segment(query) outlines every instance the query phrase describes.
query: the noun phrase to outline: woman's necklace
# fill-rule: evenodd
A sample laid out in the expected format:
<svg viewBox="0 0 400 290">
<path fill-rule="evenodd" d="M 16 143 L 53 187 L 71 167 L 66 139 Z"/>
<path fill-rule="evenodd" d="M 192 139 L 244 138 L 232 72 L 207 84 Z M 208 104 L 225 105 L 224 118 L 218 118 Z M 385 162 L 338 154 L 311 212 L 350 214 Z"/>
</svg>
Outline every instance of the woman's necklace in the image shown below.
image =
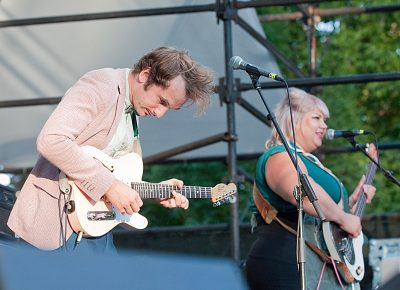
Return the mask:
<svg viewBox="0 0 400 290">
<path fill-rule="evenodd" d="M 344 196 L 343 191 L 343 186 L 339 179 L 328 169 L 322 164 L 316 156 L 310 153 L 308 153 L 304 152 L 304 150 L 298 146 L 296 146 L 296 150 L 292 144 L 288 144 L 290 149 L 294 151 L 295 149 L 297 153 L 301 153 L 305 158 L 315 164 L 320 168 L 327 173 L 335 180 L 339 187 L 341 198 L 342 201 Z"/>
</svg>

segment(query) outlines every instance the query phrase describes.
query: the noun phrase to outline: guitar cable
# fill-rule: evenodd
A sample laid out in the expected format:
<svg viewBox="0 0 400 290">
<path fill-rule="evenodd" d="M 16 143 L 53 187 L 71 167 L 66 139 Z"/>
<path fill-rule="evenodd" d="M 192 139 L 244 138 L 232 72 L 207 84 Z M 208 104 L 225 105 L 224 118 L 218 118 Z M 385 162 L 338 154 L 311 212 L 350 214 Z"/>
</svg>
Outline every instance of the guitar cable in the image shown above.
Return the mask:
<svg viewBox="0 0 400 290">
<path fill-rule="evenodd" d="M 63 243 L 63 247 L 65 251 L 68 251 L 67 240 L 67 232 L 68 214 L 67 216 L 68 205 L 70 201 L 71 195 L 71 190 L 72 192 L 71 186 L 68 186 L 68 189 L 65 189 L 65 193 L 63 190 L 60 190 L 60 193 L 58 201 L 60 216 L 60 233 L 61 237 L 60 238 Z M 64 202 L 63 204 L 63 200 L 62 196 L 64 196 Z M 64 217 L 64 225 L 62 221 Z M 77 246 L 75 245 L 74 249 Z M 61 211 L 61 207 L 62 205 L 62 209 Z"/>
<path fill-rule="evenodd" d="M 334 269 L 335 274 L 339 284 L 342 290 L 345 290 L 345 288 L 340 278 L 340 276 L 337 270 L 337 268 L 335 262 L 331 256 L 329 256 L 331 263 Z M 323 276 L 327 263 L 327 261 L 324 261 L 319 277 L 318 282 L 316 289 L 317 290 L 321 289 L 320 288 Z"/>
</svg>

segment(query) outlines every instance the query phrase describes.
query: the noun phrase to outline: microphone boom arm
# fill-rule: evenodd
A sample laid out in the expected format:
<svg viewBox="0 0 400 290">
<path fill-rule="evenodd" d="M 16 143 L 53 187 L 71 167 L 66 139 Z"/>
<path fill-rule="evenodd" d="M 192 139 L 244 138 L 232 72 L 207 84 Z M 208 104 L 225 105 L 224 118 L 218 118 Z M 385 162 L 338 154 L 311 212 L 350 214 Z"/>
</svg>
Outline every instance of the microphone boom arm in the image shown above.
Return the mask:
<svg viewBox="0 0 400 290">
<path fill-rule="evenodd" d="M 394 177 L 392 172 L 387 170 L 381 166 L 379 162 L 375 161 L 366 151 L 363 147 L 355 141 L 354 137 L 347 137 L 349 138 L 344 138 L 346 139 L 352 144 L 354 148 L 360 151 L 380 169 L 383 173 L 386 178 L 390 181 L 398 186 L 400 186 L 400 182 L 395 176 Z"/>
</svg>

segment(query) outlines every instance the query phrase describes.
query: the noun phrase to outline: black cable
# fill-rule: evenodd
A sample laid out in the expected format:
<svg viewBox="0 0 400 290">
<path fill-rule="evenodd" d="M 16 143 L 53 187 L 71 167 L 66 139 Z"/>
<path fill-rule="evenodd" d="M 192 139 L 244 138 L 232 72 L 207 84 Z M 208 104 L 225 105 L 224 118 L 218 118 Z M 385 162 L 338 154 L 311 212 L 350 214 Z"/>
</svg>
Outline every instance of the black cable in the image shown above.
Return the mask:
<svg viewBox="0 0 400 290">
<path fill-rule="evenodd" d="M 285 79 L 283 79 L 286 88 L 288 101 L 289 111 L 291 122 L 291 127 L 292 131 L 294 148 L 295 162 L 296 171 L 298 179 L 298 187 L 301 191 L 301 181 L 299 167 L 297 150 L 296 137 L 295 131 L 294 124 L 292 109 L 290 98 L 289 90 L 288 85 Z"/>
<path fill-rule="evenodd" d="M 60 238 L 63 243 L 63 246 L 66 250 L 66 226 L 64 231 L 63 220 L 63 216 L 65 209 L 65 202 L 61 210 L 62 199 L 62 195 L 63 193 L 60 188 L 60 191 L 58 201 L 59 220 L 60 226 Z"/>
</svg>

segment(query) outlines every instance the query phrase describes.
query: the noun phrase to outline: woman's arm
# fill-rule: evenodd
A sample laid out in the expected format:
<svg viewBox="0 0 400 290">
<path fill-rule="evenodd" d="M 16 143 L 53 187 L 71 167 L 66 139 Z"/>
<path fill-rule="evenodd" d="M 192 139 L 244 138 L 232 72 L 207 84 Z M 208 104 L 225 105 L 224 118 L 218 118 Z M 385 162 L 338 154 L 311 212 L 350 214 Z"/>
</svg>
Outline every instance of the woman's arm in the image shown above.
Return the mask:
<svg viewBox="0 0 400 290">
<path fill-rule="evenodd" d="M 271 155 L 266 164 L 266 181 L 271 189 L 288 202 L 294 205 L 298 205 L 293 193 L 295 188 L 298 184 L 298 176 L 291 160 L 286 152 Z M 306 168 L 303 162 L 299 158 L 299 166 L 304 174 L 306 174 L 313 189 L 317 197 L 318 201 L 325 216 L 328 221 L 332 221 L 336 223 L 344 230 L 354 237 L 361 233 L 361 222 L 359 217 L 345 212 L 340 206 L 336 204 L 324 189 L 313 179 L 309 176 Z M 305 198 L 303 204 L 305 212 L 313 216 L 317 216 L 316 212 L 313 206 L 307 198 Z"/>
</svg>

